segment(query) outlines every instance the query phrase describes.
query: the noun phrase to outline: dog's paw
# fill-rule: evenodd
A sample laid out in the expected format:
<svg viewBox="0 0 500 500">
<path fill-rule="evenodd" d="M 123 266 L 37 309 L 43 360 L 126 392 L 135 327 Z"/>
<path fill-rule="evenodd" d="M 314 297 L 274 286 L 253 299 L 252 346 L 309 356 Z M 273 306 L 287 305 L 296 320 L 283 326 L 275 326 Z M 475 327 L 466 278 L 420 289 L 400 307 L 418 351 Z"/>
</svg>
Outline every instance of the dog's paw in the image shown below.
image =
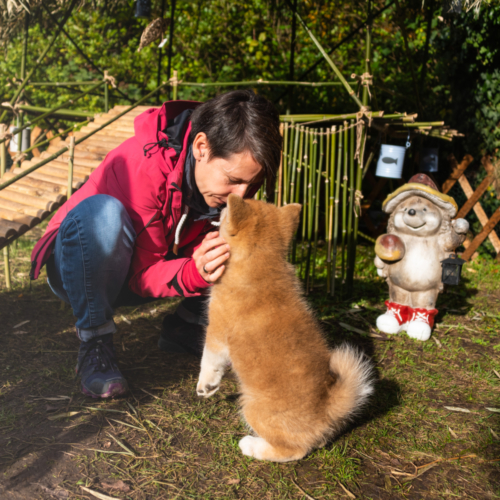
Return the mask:
<svg viewBox="0 0 500 500">
<path fill-rule="evenodd" d="M 204 383 L 200 380 L 198 383 L 197 388 L 197 392 L 198 396 L 207 398 L 211 396 L 217 392 L 220 386 L 220 383 L 214 384 Z"/>
<path fill-rule="evenodd" d="M 247 456 L 254 457 L 256 441 L 259 439 L 251 436 L 246 436 L 240 440 L 239 443 L 239 447 L 243 454 Z"/>
</svg>

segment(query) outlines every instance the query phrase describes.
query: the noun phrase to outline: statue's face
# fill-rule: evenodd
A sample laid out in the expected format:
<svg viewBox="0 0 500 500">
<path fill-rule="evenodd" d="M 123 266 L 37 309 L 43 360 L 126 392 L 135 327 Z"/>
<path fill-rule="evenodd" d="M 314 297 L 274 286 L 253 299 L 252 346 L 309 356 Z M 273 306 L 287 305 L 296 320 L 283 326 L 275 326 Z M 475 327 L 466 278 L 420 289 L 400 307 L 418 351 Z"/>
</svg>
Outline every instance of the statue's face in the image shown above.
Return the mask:
<svg viewBox="0 0 500 500">
<path fill-rule="evenodd" d="M 441 209 L 430 201 L 425 198 L 417 196 L 412 196 L 401 203 L 397 208 L 394 215 L 394 225 L 397 231 L 407 234 L 412 234 L 421 237 L 434 235 L 438 233 L 443 219 L 443 215 Z"/>
</svg>

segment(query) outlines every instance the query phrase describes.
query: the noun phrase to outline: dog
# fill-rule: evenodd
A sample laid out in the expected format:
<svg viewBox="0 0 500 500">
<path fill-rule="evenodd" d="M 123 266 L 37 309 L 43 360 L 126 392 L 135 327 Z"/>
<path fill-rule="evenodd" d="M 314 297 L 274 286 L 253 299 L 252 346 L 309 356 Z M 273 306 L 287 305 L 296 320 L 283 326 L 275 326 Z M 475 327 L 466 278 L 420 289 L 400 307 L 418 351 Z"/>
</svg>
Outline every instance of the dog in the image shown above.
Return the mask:
<svg viewBox="0 0 500 500">
<path fill-rule="evenodd" d="M 212 289 L 209 303 L 207 332 L 197 390 L 198 395 L 207 398 L 217 391 L 226 368 L 230 362 L 238 378 L 241 390 L 240 404 L 244 419 L 256 436 L 247 436 L 240 440 L 239 446 L 243 454 L 257 459 L 281 462 L 299 460 L 315 448 L 324 446 L 363 405 L 373 390 L 371 362 L 355 349 L 346 345 L 330 351 L 318 323 L 302 295 L 302 287 L 293 266 L 287 262 L 287 252 L 298 225 L 301 204 L 290 204 L 280 208 L 260 201 L 243 199 L 231 193 L 227 206 L 221 213 L 220 233 L 230 245 L 231 255 L 224 273 Z"/>
</svg>

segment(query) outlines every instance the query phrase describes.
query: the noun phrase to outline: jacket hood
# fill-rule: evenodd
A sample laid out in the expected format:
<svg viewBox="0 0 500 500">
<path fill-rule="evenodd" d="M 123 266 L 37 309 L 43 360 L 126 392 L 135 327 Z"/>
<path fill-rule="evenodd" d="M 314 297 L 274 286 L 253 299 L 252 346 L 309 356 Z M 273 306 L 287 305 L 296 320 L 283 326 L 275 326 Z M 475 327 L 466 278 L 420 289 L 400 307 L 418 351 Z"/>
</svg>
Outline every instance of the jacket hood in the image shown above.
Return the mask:
<svg viewBox="0 0 500 500">
<path fill-rule="evenodd" d="M 168 120 L 172 120 L 184 111 L 190 109 L 194 109 L 201 103 L 196 101 L 167 101 L 159 108 L 150 108 L 135 118 L 134 123 L 135 138 L 143 149 L 147 158 L 154 158 L 164 173 L 170 172 L 174 166 L 172 160 L 179 154 L 174 149 L 168 147 L 168 138 L 165 132 Z"/>
</svg>

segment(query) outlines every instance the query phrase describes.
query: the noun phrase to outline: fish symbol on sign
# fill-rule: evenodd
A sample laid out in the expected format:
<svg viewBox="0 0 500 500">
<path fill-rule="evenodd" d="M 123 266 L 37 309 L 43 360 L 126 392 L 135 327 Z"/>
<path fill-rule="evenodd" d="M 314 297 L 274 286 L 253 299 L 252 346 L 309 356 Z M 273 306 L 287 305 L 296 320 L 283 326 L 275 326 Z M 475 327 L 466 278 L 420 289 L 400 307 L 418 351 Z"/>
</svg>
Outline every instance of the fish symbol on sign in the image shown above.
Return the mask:
<svg viewBox="0 0 500 500">
<path fill-rule="evenodd" d="M 383 159 L 382 157 L 382 162 L 388 164 L 389 164 L 393 163 L 397 165 L 398 161 L 398 159 L 396 158 L 384 157 Z"/>
</svg>

